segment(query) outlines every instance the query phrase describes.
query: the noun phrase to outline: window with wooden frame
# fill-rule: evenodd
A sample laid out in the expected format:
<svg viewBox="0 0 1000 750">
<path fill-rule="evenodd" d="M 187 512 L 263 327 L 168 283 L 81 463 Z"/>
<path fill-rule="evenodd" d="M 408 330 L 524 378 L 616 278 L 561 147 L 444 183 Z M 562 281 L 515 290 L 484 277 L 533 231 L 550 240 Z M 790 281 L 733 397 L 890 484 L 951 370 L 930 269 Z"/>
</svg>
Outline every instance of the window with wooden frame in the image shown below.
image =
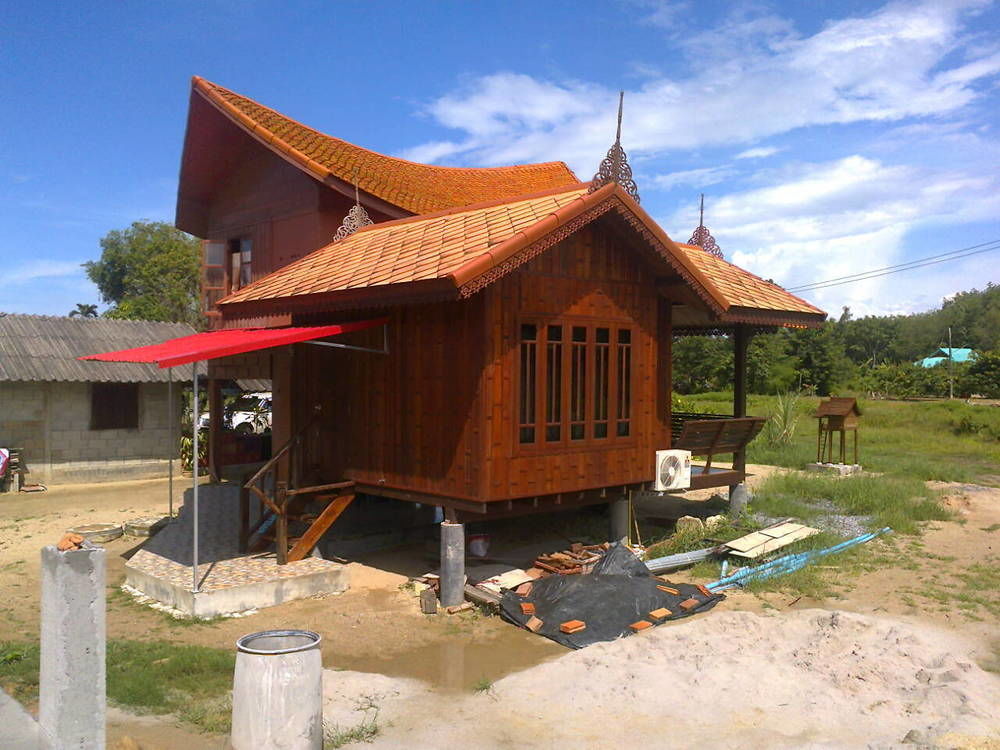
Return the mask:
<svg viewBox="0 0 1000 750">
<path fill-rule="evenodd" d="M 135 383 L 91 383 L 91 409 L 90 430 L 125 429 L 139 429 L 139 385 Z"/>
<path fill-rule="evenodd" d="M 517 441 L 521 447 L 564 447 L 609 445 L 632 436 L 632 330 L 627 327 L 603 325 L 581 320 L 525 322 L 520 325 L 518 373 L 518 418 Z"/>
<path fill-rule="evenodd" d="M 202 288 L 203 312 L 207 314 L 217 314 L 214 304 L 228 292 L 226 263 L 227 259 L 227 243 L 216 241 L 204 241 L 203 245 Z"/>
<path fill-rule="evenodd" d="M 252 279 L 251 265 L 252 261 L 252 241 L 249 237 L 230 240 L 229 245 L 229 266 L 228 271 L 229 291 L 233 292 L 249 284 Z"/>
</svg>

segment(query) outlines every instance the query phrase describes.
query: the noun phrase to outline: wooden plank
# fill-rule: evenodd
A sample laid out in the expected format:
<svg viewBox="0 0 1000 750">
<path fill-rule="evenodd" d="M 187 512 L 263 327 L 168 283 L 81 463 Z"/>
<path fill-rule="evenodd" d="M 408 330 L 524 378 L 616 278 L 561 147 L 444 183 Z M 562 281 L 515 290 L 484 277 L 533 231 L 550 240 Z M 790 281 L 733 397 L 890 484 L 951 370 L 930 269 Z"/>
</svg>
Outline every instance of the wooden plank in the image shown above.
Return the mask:
<svg viewBox="0 0 1000 750">
<path fill-rule="evenodd" d="M 771 538 L 759 532 L 754 532 L 726 543 L 725 546 L 732 550 L 739 552 L 745 552 L 764 544 L 772 539 Z"/>
<path fill-rule="evenodd" d="M 794 532 L 806 527 L 804 525 L 792 522 L 786 522 L 780 525 L 759 530 L 760 533 L 772 538 L 779 538 Z"/>
<path fill-rule="evenodd" d="M 799 530 L 786 534 L 778 539 L 770 538 L 763 534 L 759 535 L 766 540 L 758 545 L 746 550 L 733 550 L 729 553 L 734 556 L 750 559 L 754 559 L 762 555 L 784 547 L 800 540 L 819 533 L 819 529 L 803 526 Z M 727 548 L 733 543 L 727 543 Z"/>
<path fill-rule="evenodd" d="M 324 492 L 331 490 L 344 489 L 352 487 L 356 484 L 352 481 L 339 482 L 305 487 L 288 490 L 286 494 L 290 496 L 313 493 Z"/>
<path fill-rule="evenodd" d="M 291 562 L 300 560 L 310 553 L 322 536 L 353 501 L 355 494 L 338 496 L 329 504 L 302 536 L 288 554 L 288 561 Z"/>
</svg>

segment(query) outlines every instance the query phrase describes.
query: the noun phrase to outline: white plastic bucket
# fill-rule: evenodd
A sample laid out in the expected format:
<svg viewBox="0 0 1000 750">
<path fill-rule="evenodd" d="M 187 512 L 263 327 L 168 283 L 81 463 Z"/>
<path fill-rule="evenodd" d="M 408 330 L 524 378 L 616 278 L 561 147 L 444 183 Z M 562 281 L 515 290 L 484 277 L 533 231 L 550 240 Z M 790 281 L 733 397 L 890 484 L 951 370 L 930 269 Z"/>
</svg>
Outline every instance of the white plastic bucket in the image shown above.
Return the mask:
<svg viewBox="0 0 1000 750">
<path fill-rule="evenodd" d="M 315 632 L 302 630 L 273 630 L 249 634 L 237 640 L 237 655 L 234 678 L 231 741 L 232 750 L 322 750 L 323 741 L 322 694 L 322 662 L 319 647 L 321 636 Z"/>
</svg>

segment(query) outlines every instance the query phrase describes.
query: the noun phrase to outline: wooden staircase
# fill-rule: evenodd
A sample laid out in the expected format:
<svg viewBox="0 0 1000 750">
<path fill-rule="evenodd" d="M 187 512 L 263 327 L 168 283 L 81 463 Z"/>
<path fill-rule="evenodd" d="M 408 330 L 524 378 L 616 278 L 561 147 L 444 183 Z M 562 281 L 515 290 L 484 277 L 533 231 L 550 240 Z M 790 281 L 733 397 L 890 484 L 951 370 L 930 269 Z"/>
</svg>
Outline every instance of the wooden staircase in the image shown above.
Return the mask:
<svg viewBox="0 0 1000 750">
<path fill-rule="evenodd" d="M 350 481 L 298 487 L 298 467 L 303 435 L 319 417 L 318 413 L 241 486 L 240 537 L 239 548 L 241 552 L 259 552 L 274 542 L 278 565 L 304 559 L 355 498 L 354 482 Z M 287 455 L 289 459 L 291 482 L 276 480 L 278 462 Z M 249 521 L 251 493 L 259 500 L 262 512 L 257 523 L 251 528 Z M 298 536 L 289 536 L 290 524 L 306 527 Z M 273 486 L 273 491 L 269 493 L 268 486 Z"/>
</svg>

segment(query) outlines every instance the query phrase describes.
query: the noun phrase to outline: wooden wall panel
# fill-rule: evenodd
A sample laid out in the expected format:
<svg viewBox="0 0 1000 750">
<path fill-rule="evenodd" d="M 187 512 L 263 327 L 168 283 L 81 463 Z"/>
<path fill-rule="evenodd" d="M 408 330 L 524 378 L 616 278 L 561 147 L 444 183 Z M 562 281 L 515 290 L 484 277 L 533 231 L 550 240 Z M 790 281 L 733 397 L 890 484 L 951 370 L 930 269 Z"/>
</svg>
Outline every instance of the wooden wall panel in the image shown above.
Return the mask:
<svg viewBox="0 0 1000 750">
<path fill-rule="evenodd" d="M 498 282 L 485 294 L 488 310 L 491 367 L 484 377 L 488 402 L 485 423 L 489 436 L 485 472 L 484 499 L 497 500 L 576 491 L 652 480 L 654 451 L 669 446 L 664 440 L 669 431 L 669 387 L 658 373 L 670 351 L 661 344 L 663 333 L 669 334 L 669 304 L 664 318 L 655 289 L 655 278 L 640 257 L 619 242 L 599 224 L 592 224 Z M 525 447 L 518 444 L 516 417 L 519 324 L 524 317 L 539 321 L 573 318 L 596 323 L 627 326 L 633 330 L 632 355 L 633 381 L 632 406 L 632 434 L 628 440 L 609 440 L 607 444 Z"/>
<path fill-rule="evenodd" d="M 390 313 L 388 355 L 326 348 L 307 344 L 296 345 L 293 384 L 296 424 L 304 424 L 315 404 L 321 405 L 322 417 L 307 437 L 306 475 L 326 482 L 348 477 L 373 484 L 462 498 L 479 496 L 482 423 L 481 376 L 485 366 L 482 330 L 484 304 L 481 296 L 468 301 L 404 307 Z M 378 348 L 383 344 L 381 327 L 337 339 L 343 342 Z"/>
<path fill-rule="evenodd" d="M 323 415 L 307 436 L 303 479 L 329 482 L 348 477 L 371 484 L 462 499 L 496 501 L 651 481 L 655 450 L 669 446 L 669 414 L 670 304 L 657 294 L 654 275 L 641 258 L 599 225 L 591 225 L 468 300 L 402 307 L 389 312 L 389 355 L 340 350 L 305 344 L 296 345 L 290 358 L 274 361 L 274 368 L 289 367 L 287 380 L 274 374 L 276 410 L 281 405 L 294 411 L 293 426 L 305 424 L 318 403 Z M 577 318 L 599 324 L 628 326 L 632 331 L 632 425 L 630 438 L 599 445 L 524 448 L 516 442 L 518 341 L 519 324 L 525 315 L 536 321 Z M 378 328 L 339 338 L 342 342 L 380 348 L 383 330 Z M 327 321 L 312 318 L 296 322 L 321 323 Z"/>
</svg>

